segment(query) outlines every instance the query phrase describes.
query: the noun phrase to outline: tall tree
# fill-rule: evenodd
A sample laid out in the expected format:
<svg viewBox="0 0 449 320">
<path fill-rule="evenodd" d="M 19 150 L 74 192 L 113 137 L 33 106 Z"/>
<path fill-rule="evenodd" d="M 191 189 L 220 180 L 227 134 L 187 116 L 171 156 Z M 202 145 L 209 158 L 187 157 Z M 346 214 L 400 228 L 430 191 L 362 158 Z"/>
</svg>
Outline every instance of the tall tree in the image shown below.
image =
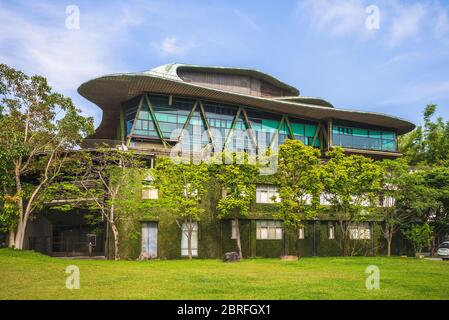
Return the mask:
<svg viewBox="0 0 449 320">
<path fill-rule="evenodd" d="M 139 156 L 131 151 L 126 151 L 102 146 L 91 152 L 84 152 L 84 160 L 80 167 L 81 168 L 78 180 L 81 185 L 80 198 L 84 198 L 89 200 L 90 209 L 98 211 L 107 223 L 113 234 L 114 246 L 114 254 L 115 260 L 120 260 L 120 236 L 118 226 L 119 215 L 132 210 L 126 207 L 130 204 L 140 205 L 125 195 L 133 193 L 132 187 L 136 186 L 136 182 L 141 184 L 142 182 L 137 178 L 140 176 L 139 172 L 144 166 Z"/>
<path fill-rule="evenodd" d="M 77 147 L 85 137 L 93 132 L 93 120 L 82 116 L 80 110 L 76 108 L 70 99 L 52 91 L 45 78 L 38 76 L 29 77 L 23 73 L 0 63 L 0 128 L 0 154 L 3 159 L 7 159 L 7 164 L 0 167 L 1 172 L 0 176 L 11 177 L 13 181 L 13 185 L 5 190 L 6 194 L 17 201 L 17 220 L 16 227 L 10 229 L 10 240 L 14 239 L 13 245 L 18 249 L 22 249 L 27 224 L 31 216 L 42 203 L 46 187 L 59 175 L 66 159 L 72 150 Z"/>
<path fill-rule="evenodd" d="M 312 147 L 306 146 L 300 141 L 296 140 L 287 140 L 279 147 L 279 155 L 277 176 L 279 184 L 279 197 L 280 202 L 277 203 L 278 211 L 274 216 L 283 220 L 285 228 L 297 231 L 302 226 L 303 221 L 312 219 L 316 217 L 319 211 L 320 197 L 323 187 L 320 178 L 320 151 Z"/>
<path fill-rule="evenodd" d="M 217 207 L 220 214 L 220 218 L 232 218 L 235 222 L 236 241 L 239 255 L 240 258 L 243 258 L 240 233 L 240 218 L 248 216 L 250 205 L 255 196 L 255 187 L 254 182 L 259 173 L 258 167 L 248 161 L 247 155 L 233 154 L 233 161 L 227 161 L 226 164 L 216 166 L 218 180 L 220 181 L 223 188 L 223 196 L 219 201 Z"/>
<path fill-rule="evenodd" d="M 354 224 L 369 220 L 373 213 L 377 208 L 377 191 L 380 187 L 381 177 L 381 171 L 379 165 L 369 158 L 362 156 L 354 155 L 346 156 L 340 148 L 336 148 L 327 154 L 329 159 L 321 172 L 321 177 L 324 188 L 323 194 L 339 224 L 341 233 L 340 246 L 344 255 L 355 254 L 356 246 L 350 247 L 350 231 Z"/>
<path fill-rule="evenodd" d="M 432 232 L 431 251 L 433 252 L 438 243 L 445 240 L 443 237 L 449 230 L 449 169 L 437 166 L 423 168 L 411 174 L 405 176 L 399 204 L 399 209 L 411 215 L 416 223 L 422 224 L 427 223 L 432 226 Z"/>
<path fill-rule="evenodd" d="M 392 241 L 393 237 L 406 221 L 412 217 L 411 213 L 397 205 L 397 204 L 401 202 L 404 196 L 406 178 L 408 174 L 408 167 L 407 162 L 403 159 L 390 160 L 386 159 L 381 162 L 380 164 L 382 171 L 381 186 L 378 190 L 380 203 L 379 211 L 383 219 L 382 230 L 383 235 L 387 242 L 387 255 L 391 256 Z"/>
<path fill-rule="evenodd" d="M 430 245 L 431 240 L 433 231 L 433 227 L 426 223 L 422 224 L 412 224 L 409 228 L 403 229 L 403 233 L 407 239 L 411 242 L 414 248 L 416 254 L 421 254 L 424 247 Z"/>
<path fill-rule="evenodd" d="M 426 105 L 424 112 L 424 126 L 419 126 L 413 131 L 405 135 L 400 137 L 399 149 L 403 152 L 406 158 L 411 165 L 423 164 L 428 165 L 449 165 L 449 121 L 444 121 L 442 117 L 438 117 L 434 120 L 437 109 L 437 105 L 433 104 Z"/>
<path fill-rule="evenodd" d="M 202 220 L 205 210 L 201 205 L 201 201 L 207 192 L 208 184 L 211 179 L 208 164 L 202 162 L 198 164 L 186 163 L 181 163 L 177 164 L 169 158 L 159 158 L 156 165 L 156 168 L 151 171 L 154 179 L 154 185 L 159 191 L 159 205 L 163 207 L 173 218 L 181 230 L 187 236 L 188 256 L 191 261 L 193 256 L 192 251 L 192 237 L 196 223 Z"/>
</svg>

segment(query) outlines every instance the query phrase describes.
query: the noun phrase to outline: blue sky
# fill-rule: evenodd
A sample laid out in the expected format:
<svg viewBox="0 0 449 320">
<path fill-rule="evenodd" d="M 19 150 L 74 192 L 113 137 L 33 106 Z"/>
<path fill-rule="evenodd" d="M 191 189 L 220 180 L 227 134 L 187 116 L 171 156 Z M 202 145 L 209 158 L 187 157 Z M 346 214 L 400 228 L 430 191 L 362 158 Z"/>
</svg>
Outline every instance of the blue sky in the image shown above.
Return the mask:
<svg viewBox="0 0 449 320">
<path fill-rule="evenodd" d="M 339 107 L 385 113 L 401 117 L 420 124 L 423 107 L 430 102 L 439 104 L 439 115 L 449 119 L 449 1 L 352 0 L 248 1 L 145 1 L 141 0 L 121 1 L 22 1 L 0 0 L 0 62 L 9 64 L 29 74 L 37 73 L 46 76 L 54 88 L 72 97 L 85 114 L 94 116 L 97 125 L 101 119 L 101 111 L 77 94 L 76 89 L 82 82 L 108 73 L 141 71 L 172 62 L 255 68 L 273 75 L 300 89 L 302 95 L 322 97 Z M 80 10 L 80 29 L 66 28 L 66 7 L 75 4 Z M 371 4 L 378 7 L 380 15 L 379 29 L 368 29 L 365 24 L 372 12 L 365 11 Z"/>
</svg>

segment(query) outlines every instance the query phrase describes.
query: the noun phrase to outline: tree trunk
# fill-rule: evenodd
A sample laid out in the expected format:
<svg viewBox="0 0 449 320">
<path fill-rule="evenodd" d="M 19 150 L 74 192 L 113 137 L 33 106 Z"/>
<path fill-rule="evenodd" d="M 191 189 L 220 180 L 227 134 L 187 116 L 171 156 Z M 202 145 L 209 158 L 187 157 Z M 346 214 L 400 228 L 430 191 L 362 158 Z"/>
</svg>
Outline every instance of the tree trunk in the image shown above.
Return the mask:
<svg viewBox="0 0 449 320">
<path fill-rule="evenodd" d="M 15 248 L 15 232 L 13 228 L 10 228 L 9 233 L 9 239 L 8 244 L 9 248 Z"/>
<path fill-rule="evenodd" d="M 119 233 L 115 223 L 111 223 L 111 229 L 113 233 L 114 241 L 114 256 L 115 260 L 120 260 L 119 245 Z"/>
<path fill-rule="evenodd" d="M 340 221 L 339 224 L 340 224 L 341 234 L 340 246 L 342 251 L 342 255 L 345 256 L 349 255 L 348 254 L 348 248 L 347 233 L 349 229 L 344 221 Z"/>
<path fill-rule="evenodd" d="M 391 251 L 392 237 L 388 236 L 387 239 L 387 256 L 390 257 L 391 255 Z"/>
<path fill-rule="evenodd" d="M 20 220 L 18 225 L 17 230 L 15 237 L 15 249 L 23 250 L 23 244 L 24 240 L 25 232 L 27 221 L 27 219 L 23 219 L 25 220 Z"/>
<path fill-rule="evenodd" d="M 22 249 L 23 240 L 24 234 L 23 220 L 24 216 L 24 209 L 22 193 L 22 188 L 20 176 L 20 166 L 16 164 L 15 167 L 15 178 L 16 190 L 18 197 L 17 204 L 19 208 L 19 215 L 18 220 L 17 231 L 15 235 L 14 246 L 17 249 Z"/>
<path fill-rule="evenodd" d="M 188 250 L 188 256 L 189 260 L 192 260 L 192 232 L 191 227 L 190 225 L 187 231 Z"/>
<path fill-rule="evenodd" d="M 238 218 L 235 218 L 236 232 L 236 239 L 238 250 L 239 255 L 240 259 L 243 259 L 241 245 L 240 233 L 239 220 Z"/>
</svg>

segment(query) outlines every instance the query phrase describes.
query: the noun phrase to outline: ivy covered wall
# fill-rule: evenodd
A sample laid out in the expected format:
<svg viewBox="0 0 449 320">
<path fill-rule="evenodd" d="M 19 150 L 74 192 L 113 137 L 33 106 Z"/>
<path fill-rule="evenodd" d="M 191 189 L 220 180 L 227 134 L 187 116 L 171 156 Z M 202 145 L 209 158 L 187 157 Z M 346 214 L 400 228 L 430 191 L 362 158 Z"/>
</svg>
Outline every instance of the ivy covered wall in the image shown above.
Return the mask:
<svg viewBox="0 0 449 320">
<path fill-rule="evenodd" d="M 283 239 L 279 240 L 256 240 L 256 221 L 273 219 L 272 215 L 276 210 L 276 205 L 252 203 L 249 218 L 240 220 L 240 227 L 243 256 L 248 258 L 265 257 L 277 258 L 284 254 L 308 257 L 315 255 L 320 256 L 340 256 L 342 251 L 339 240 L 342 235 L 337 221 L 332 221 L 330 212 L 323 212 L 317 221 L 309 221 L 304 223 L 304 239 L 298 239 L 298 230 L 284 230 Z M 140 256 L 141 244 L 141 222 L 154 221 L 158 223 L 158 259 L 181 259 L 181 230 L 175 221 L 161 208 L 153 208 L 135 215 L 132 219 L 120 220 L 119 225 L 121 240 L 120 250 L 122 259 L 136 259 Z M 221 258 L 225 252 L 237 251 L 236 239 L 231 239 L 231 220 L 218 218 L 218 214 L 215 208 L 221 195 L 221 190 L 218 183 L 211 183 L 207 196 L 203 200 L 201 205 L 206 209 L 206 216 L 199 222 L 198 241 L 198 258 Z M 356 255 L 372 255 L 372 246 L 374 246 L 374 255 L 386 254 L 386 243 L 382 236 L 380 222 L 372 222 L 372 240 L 352 240 L 352 244 L 357 248 Z M 395 254 L 405 254 L 410 252 L 408 243 L 398 234 L 394 241 L 393 248 L 397 247 Z M 256 183 L 274 184 L 275 176 L 264 176 Z M 334 224 L 335 239 L 329 239 L 329 224 Z M 136 190 L 136 201 L 140 201 L 141 190 Z M 113 252 L 111 244 L 109 253 Z"/>
</svg>

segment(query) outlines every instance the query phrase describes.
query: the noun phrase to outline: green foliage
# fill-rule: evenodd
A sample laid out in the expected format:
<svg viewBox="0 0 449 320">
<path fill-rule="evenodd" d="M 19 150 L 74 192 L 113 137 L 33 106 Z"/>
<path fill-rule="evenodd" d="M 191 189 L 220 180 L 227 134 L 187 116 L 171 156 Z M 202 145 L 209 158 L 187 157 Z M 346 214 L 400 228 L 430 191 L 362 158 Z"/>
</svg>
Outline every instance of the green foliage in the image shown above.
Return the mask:
<svg viewBox="0 0 449 320">
<path fill-rule="evenodd" d="M 93 133 L 93 118 L 81 116 L 81 111 L 75 107 L 71 99 L 53 91 L 44 77 L 38 76 L 29 76 L 6 65 L 0 63 L 0 128 L 0 180 L 1 194 L 17 197 L 18 217 L 17 225 L 16 248 L 22 248 L 24 235 L 27 222 L 33 212 L 43 204 L 45 191 L 49 184 L 60 176 L 62 167 L 70 151 L 79 146 L 84 138 Z M 0 214 L 8 214 L 5 210 L 1 209 Z"/>
<path fill-rule="evenodd" d="M 321 180 L 323 184 L 324 196 L 329 203 L 334 213 L 334 217 L 338 220 L 342 234 L 341 241 L 341 247 L 345 256 L 355 248 L 350 248 L 349 235 L 349 228 L 355 223 L 369 220 L 376 211 L 378 190 L 380 189 L 382 172 L 379 164 L 367 157 L 355 155 L 346 156 L 340 148 L 336 148 L 327 154 L 329 159 L 321 171 Z"/>
<path fill-rule="evenodd" d="M 406 160 L 412 165 L 422 164 L 429 165 L 449 165 L 449 121 L 444 121 L 442 117 L 439 117 L 433 120 L 438 106 L 434 104 L 428 104 L 424 111 L 424 126 L 420 126 L 410 133 L 405 135 L 400 138 L 399 150 L 404 153 Z"/>
<path fill-rule="evenodd" d="M 388 255 L 390 255 L 393 236 L 405 222 L 413 216 L 407 210 L 403 210 L 396 204 L 401 202 L 403 198 L 408 195 L 403 193 L 407 188 L 408 165 L 405 159 L 400 158 L 393 160 L 386 159 L 379 163 L 382 171 L 381 184 L 381 188 L 378 189 L 378 196 L 382 203 L 378 210 L 384 223 L 382 227 L 382 232 L 385 238 L 388 242 Z"/>
<path fill-rule="evenodd" d="M 416 224 L 411 225 L 408 229 L 403 229 L 403 233 L 405 236 L 413 245 L 416 253 L 421 253 L 423 248 L 427 245 L 429 245 L 432 237 L 433 231 L 433 227 L 426 223 L 420 225 Z"/>
<path fill-rule="evenodd" d="M 183 220 L 196 221 L 200 221 L 205 211 L 200 205 L 203 198 L 207 191 L 207 186 L 210 181 L 209 166 L 205 163 L 195 164 L 185 163 L 175 164 L 170 158 L 162 157 L 157 160 L 156 168 L 151 171 L 154 180 L 153 185 L 159 190 L 159 197 L 158 201 L 159 206 L 164 207 L 176 218 Z"/>
<path fill-rule="evenodd" d="M 305 146 L 300 140 L 287 140 L 280 146 L 277 179 L 278 177 L 280 202 L 277 203 L 278 211 L 274 216 L 284 221 L 285 226 L 295 229 L 302 225 L 303 221 L 315 218 L 319 212 L 320 206 L 320 197 L 323 187 L 321 181 L 320 151 L 312 147 Z"/>
<path fill-rule="evenodd" d="M 257 166 L 246 161 L 241 162 L 235 161 L 229 164 L 217 165 L 215 168 L 216 176 L 223 188 L 224 196 L 219 201 L 217 207 L 220 218 L 231 217 L 231 218 L 248 217 L 250 205 L 255 196 L 255 187 L 254 182 L 259 173 Z M 234 160 L 238 158 L 238 155 L 234 155 Z"/>
<path fill-rule="evenodd" d="M 12 196 L 8 196 L 10 195 L 4 194 L 0 202 L 1 203 L 0 210 L 0 231 L 5 233 L 10 231 L 10 229 L 16 227 L 19 214 L 19 208 L 17 203 L 18 201 L 18 195 Z"/>
</svg>

